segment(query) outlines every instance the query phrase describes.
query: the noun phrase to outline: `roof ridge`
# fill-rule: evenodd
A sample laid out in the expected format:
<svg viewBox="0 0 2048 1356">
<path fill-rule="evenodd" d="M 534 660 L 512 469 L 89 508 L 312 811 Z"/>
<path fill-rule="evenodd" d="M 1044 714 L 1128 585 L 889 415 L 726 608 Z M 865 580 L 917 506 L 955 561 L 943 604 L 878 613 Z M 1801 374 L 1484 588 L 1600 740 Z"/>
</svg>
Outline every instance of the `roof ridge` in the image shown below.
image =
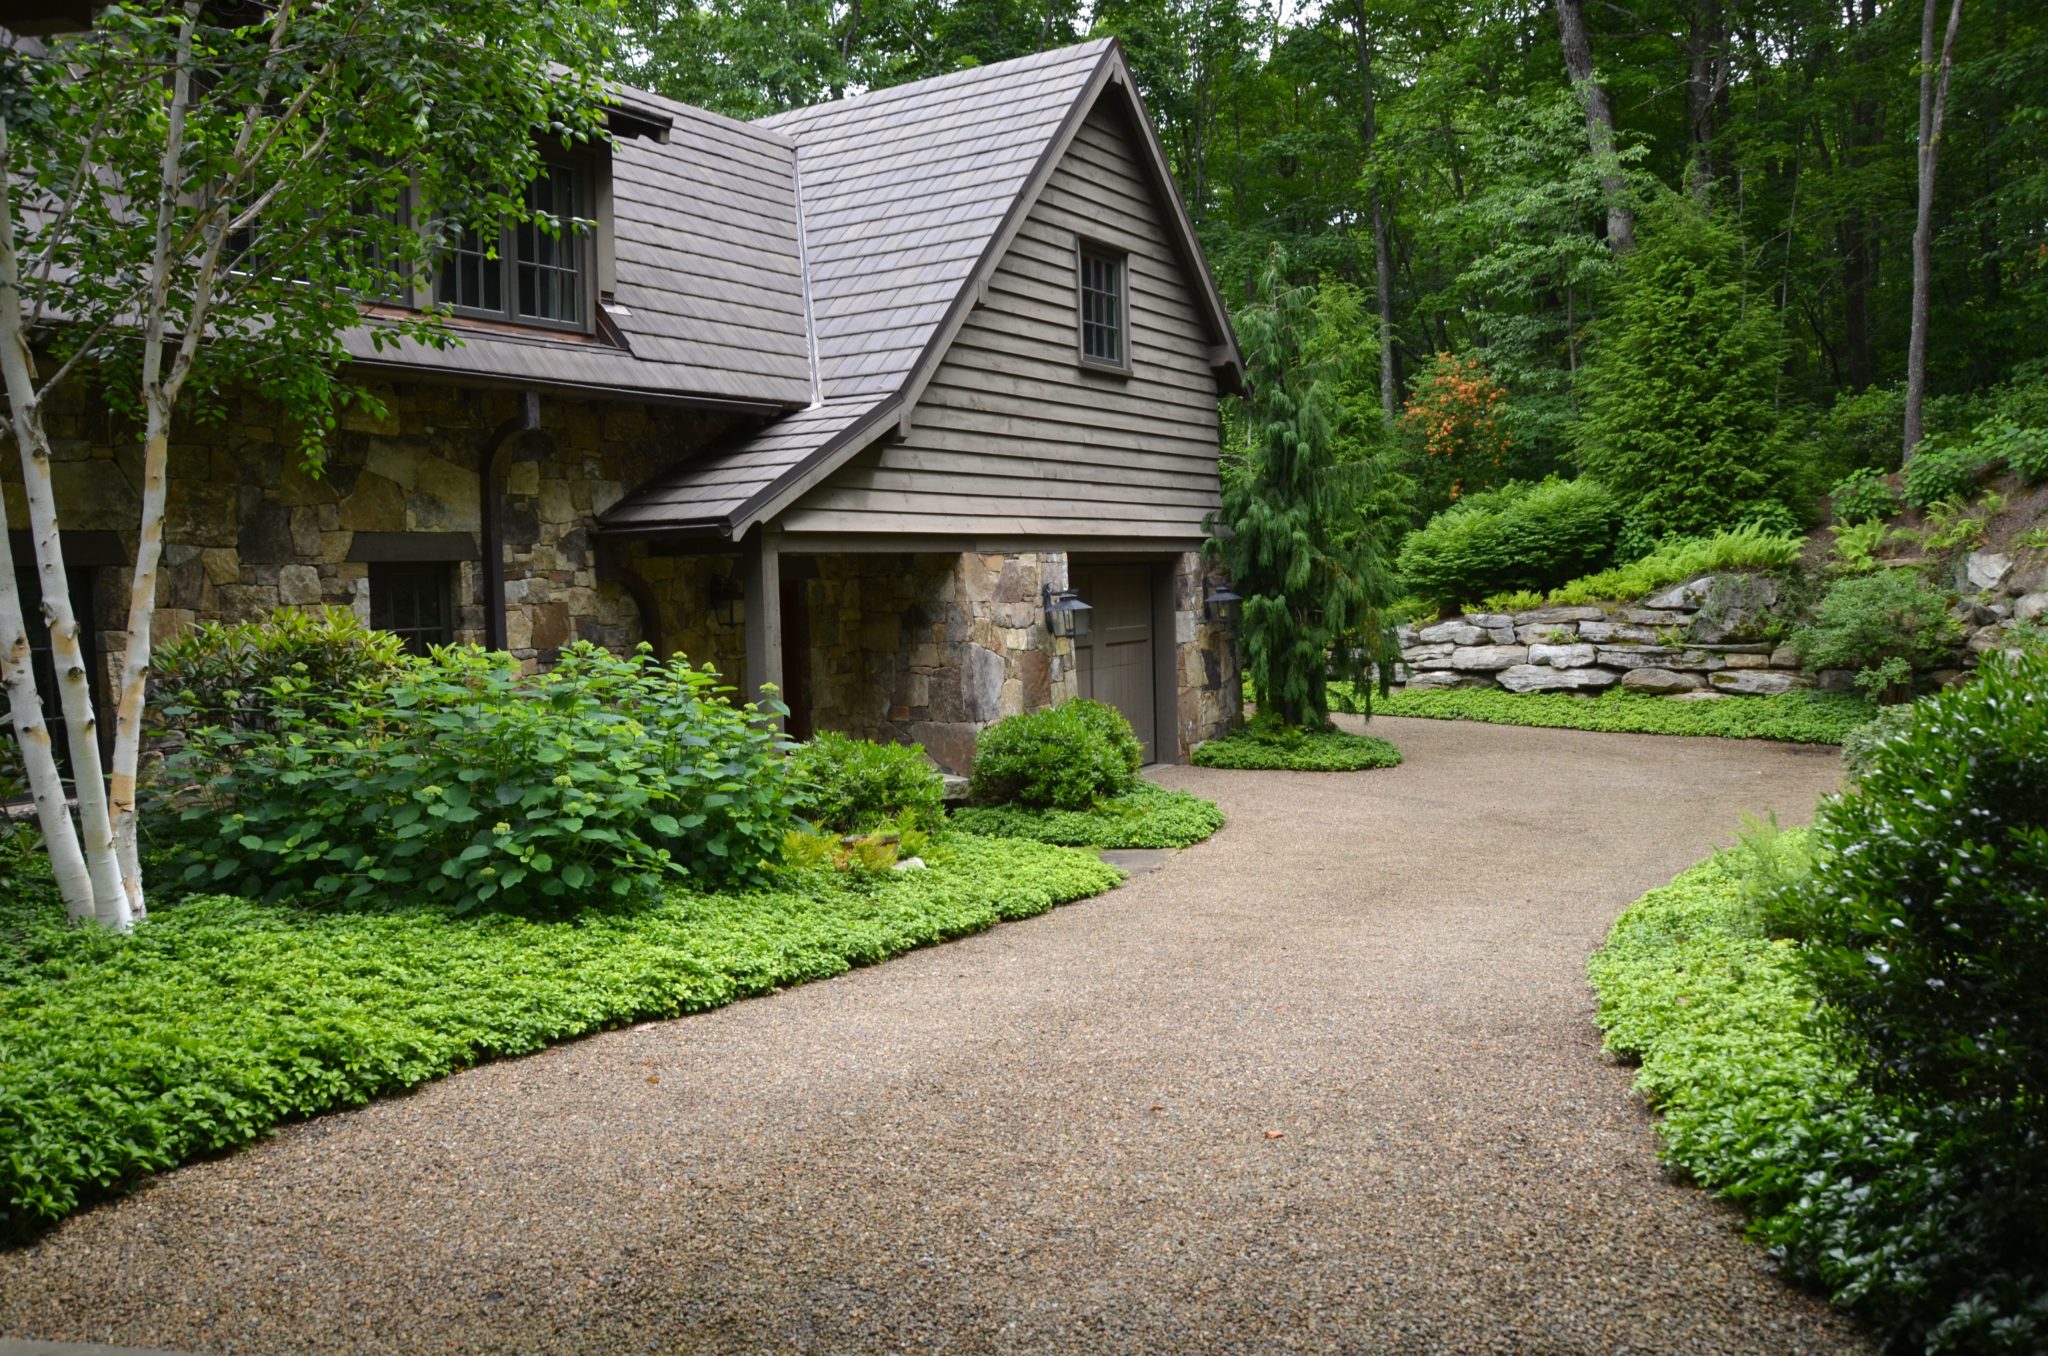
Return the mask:
<svg viewBox="0 0 2048 1356">
<path fill-rule="evenodd" d="M 872 107 L 877 103 L 927 94 L 939 89 L 1006 76 L 1031 68 L 1098 57 L 1101 52 L 1116 41 L 1113 37 L 1100 37 L 986 64 L 971 66 L 792 109 L 758 118 L 750 125 L 793 136 L 796 129 L 788 124 L 806 123 L 847 110 Z"/>
</svg>

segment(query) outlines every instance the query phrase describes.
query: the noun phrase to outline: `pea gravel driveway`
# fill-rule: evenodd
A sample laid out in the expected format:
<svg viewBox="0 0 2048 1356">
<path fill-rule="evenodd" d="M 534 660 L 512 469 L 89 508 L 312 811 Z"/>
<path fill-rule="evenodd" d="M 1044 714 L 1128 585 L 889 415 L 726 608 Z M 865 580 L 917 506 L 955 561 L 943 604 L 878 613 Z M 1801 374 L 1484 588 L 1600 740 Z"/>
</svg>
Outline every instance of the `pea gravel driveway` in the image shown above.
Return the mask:
<svg viewBox="0 0 2048 1356">
<path fill-rule="evenodd" d="M 166 1175 L 132 1198 L 81 1214 L 33 1248 L 0 1254 L 0 1334 L 218 1353 L 683 1352 L 731 1351 L 1780 1353 L 1866 1351 L 1854 1328 L 1774 1278 L 1726 1208 L 1660 1177 L 1651 1122 L 1599 1049 L 1583 962 L 1622 906 L 1726 840 L 1743 808 L 1801 823 L 1839 774 L 1833 750 L 1382 719 L 1409 761 L 1396 771 L 1327 775 L 1162 769 L 1159 779 L 1218 798 L 1232 818 L 1222 834 L 1104 897 L 843 977 L 684 1020 L 649 1024 L 461 1074 L 409 1096 L 290 1128 L 252 1150 Z"/>
</svg>

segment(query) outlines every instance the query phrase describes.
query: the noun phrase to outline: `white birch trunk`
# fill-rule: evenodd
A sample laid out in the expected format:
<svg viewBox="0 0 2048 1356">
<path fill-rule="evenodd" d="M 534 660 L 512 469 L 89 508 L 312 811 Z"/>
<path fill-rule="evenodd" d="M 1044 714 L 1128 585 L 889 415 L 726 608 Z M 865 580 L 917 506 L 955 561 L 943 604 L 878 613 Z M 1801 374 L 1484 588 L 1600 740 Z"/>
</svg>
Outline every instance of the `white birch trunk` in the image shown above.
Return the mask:
<svg viewBox="0 0 2048 1356">
<path fill-rule="evenodd" d="M 32 540 L 79 807 L 78 832 L 72 832 L 54 765 L 26 651 L 25 628 L 20 628 L 20 597 L 10 555 L 6 568 L 12 618 L 0 612 L 0 631 L 21 630 L 21 677 L 15 677 L 12 635 L 7 635 L 10 698 L 19 737 L 24 718 L 40 727 L 40 735 L 19 739 L 32 782 L 42 780 L 37 796 L 40 814 L 64 821 L 54 837 L 44 828 L 54 868 L 70 874 L 73 892 L 77 878 L 60 856 L 76 848 L 82 856 L 92 916 L 105 926 L 125 931 L 133 918 L 121 886 L 99 754 L 96 717 L 59 540 L 46 437 L 24 321 L 11 188 L 4 180 L 10 172 L 6 124 L 0 119 L 0 378 L 9 402 L 12 429 L 21 459 Z M 79 908 L 76 893 L 66 895 L 67 910 Z M 46 793 L 54 799 L 50 812 L 41 809 Z"/>
<path fill-rule="evenodd" d="M 61 780 L 33 671 L 31 653 L 11 550 L 0 544 L 0 673 L 10 708 L 10 719 L 20 751 L 54 877 L 69 918 L 76 924 L 94 917 L 93 890 Z M 6 540 L 5 503 L 0 501 L 0 543 Z"/>
</svg>

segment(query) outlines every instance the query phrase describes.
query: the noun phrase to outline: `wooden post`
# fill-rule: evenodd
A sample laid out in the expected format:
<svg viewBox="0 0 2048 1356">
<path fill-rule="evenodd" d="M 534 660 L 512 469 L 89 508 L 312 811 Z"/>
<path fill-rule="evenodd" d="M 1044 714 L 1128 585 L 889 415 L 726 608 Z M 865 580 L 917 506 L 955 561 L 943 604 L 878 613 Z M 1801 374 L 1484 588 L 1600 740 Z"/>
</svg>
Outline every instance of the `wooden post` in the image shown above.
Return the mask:
<svg viewBox="0 0 2048 1356">
<path fill-rule="evenodd" d="M 762 700 L 762 686 L 772 684 L 780 694 L 783 684 L 783 641 L 781 612 L 779 543 L 766 527 L 758 528 L 746 541 L 744 559 L 744 630 L 746 653 L 746 674 L 744 690 L 750 700 Z"/>
</svg>

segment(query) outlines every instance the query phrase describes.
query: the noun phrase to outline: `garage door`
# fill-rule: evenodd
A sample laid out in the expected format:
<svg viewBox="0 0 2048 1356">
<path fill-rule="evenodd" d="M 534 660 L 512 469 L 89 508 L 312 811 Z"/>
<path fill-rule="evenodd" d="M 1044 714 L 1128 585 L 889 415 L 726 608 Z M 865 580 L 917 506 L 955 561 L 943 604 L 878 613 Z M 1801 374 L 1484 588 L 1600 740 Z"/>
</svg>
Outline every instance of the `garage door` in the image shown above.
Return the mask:
<svg viewBox="0 0 2048 1356">
<path fill-rule="evenodd" d="M 1154 762 L 1155 701 L 1151 568 L 1145 565 L 1076 567 L 1070 571 L 1071 587 L 1092 609 L 1090 635 L 1075 642 L 1079 695 L 1114 706 L 1126 716 L 1144 745 L 1146 762 Z"/>
</svg>

